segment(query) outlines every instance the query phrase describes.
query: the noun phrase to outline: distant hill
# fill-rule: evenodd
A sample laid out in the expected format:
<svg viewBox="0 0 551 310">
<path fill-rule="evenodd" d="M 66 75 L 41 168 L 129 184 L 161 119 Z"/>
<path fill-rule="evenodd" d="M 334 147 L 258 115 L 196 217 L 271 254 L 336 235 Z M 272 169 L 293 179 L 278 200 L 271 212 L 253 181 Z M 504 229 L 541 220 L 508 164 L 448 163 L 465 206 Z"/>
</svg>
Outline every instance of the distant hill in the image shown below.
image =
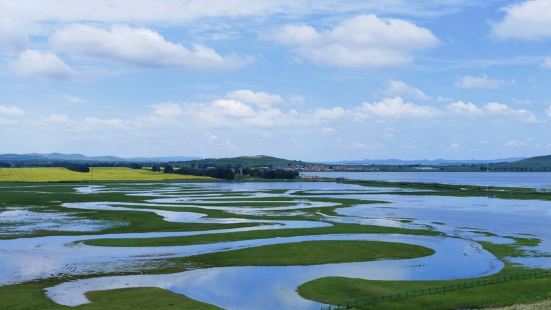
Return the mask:
<svg viewBox="0 0 551 310">
<path fill-rule="evenodd" d="M 471 165 L 499 163 L 512 162 L 519 161 L 525 158 L 513 157 L 515 158 L 508 158 L 488 160 L 476 160 L 472 159 L 468 160 L 450 160 L 446 159 L 424 160 L 410 160 L 388 159 L 372 160 L 368 159 L 362 160 L 352 160 L 346 161 L 332 162 L 329 164 L 346 165 L 412 165 L 435 166 L 441 166 L 464 165 L 464 164 Z"/>
<path fill-rule="evenodd" d="M 0 154 L 0 162 L 19 162 L 23 163 L 28 162 L 150 162 L 168 162 L 194 160 L 199 159 L 196 157 L 187 157 L 183 156 L 173 157 L 145 157 L 125 158 L 113 156 L 88 156 L 80 154 L 72 154 L 52 153 L 48 154 L 31 153 L 27 154 Z"/>
<path fill-rule="evenodd" d="M 239 167 L 271 167 L 275 168 L 292 167 L 301 167 L 312 164 L 303 161 L 291 160 L 268 156 L 262 155 L 257 155 L 255 156 L 244 156 L 229 158 L 222 158 L 214 159 L 216 158 L 195 160 L 183 162 L 182 164 L 186 166 L 197 167 L 230 167 L 234 168 Z"/>
<path fill-rule="evenodd" d="M 532 157 L 506 164 L 506 166 L 517 167 L 521 168 L 534 169 L 551 169 L 551 155 L 547 155 L 543 156 L 540 156 Z"/>
</svg>

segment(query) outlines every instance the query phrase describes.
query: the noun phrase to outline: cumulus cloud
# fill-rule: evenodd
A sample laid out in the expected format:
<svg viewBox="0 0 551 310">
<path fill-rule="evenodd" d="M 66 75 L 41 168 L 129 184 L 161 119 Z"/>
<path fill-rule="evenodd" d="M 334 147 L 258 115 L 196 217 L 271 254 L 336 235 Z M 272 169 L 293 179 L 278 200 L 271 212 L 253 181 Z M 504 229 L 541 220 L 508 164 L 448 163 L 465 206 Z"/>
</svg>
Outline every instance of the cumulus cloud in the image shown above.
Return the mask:
<svg viewBox="0 0 551 310">
<path fill-rule="evenodd" d="M 68 94 L 65 94 L 61 96 L 62 99 L 70 103 L 77 104 L 81 104 L 89 102 L 84 98 Z"/>
<path fill-rule="evenodd" d="M 127 122 L 119 118 L 108 118 L 86 117 L 80 120 L 74 119 L 64 114 L 51 114 L 41 119 L 44 123 L 52 125 L 61 125 L 68 128 L 75 130 L 95 130 L 116 129 L 120 129 L 126 127 Z"/>
<path fill-rule="evenodd" d="M 410 85 L 402 81 L 398 80 L 392 80 L 387 83 L 386 88 L 384 92 L 387 96 L 394 97 L 398 96 L 408 98 L 422 100 L 428 100 L 432 99 L 421 90 Z"/>
<path fill-rule="evenodd" d="M 29 38 L 22 25 L 16 23 L 5 21 L 0 20 L 0 50 L 11 52 L 19 52 L 27 48 L 29 44 Z"/>
<path fill-rule="evenodd" d="M 506 117 L 514 119 L 521 121 L 532 123 L 537 122 L 537 118 L 535 116 L 533 112 L 523 109 L 514 109 L 505 104 L 494 102 L 490 102 L 483 106 L 485 110 L 488 114 L 492 115 Z"/>
<path fill-rule="evenodd" d="M 283 126 L 297 122 L 300 116 L 298 112 L 292 109 L 286 111 L 273 107 L 273 105 L 283 101 L 282 97 L 277 94 L 271 94 L 264 92 L 256 92 L 249 90 L 236 90 L 227 93 L 225 97 L 202 103 L 190 103 L 179 105 L 186 120 L 194 120 L 199 126 L 216 127 L 241 127 L 245 126 L 258 127 L 266 127 Z"/>
<path fill-rule="evenodd" d="M 331 29 L 319 31 L 309 25 L 285 25 L 270 37 L 277 42 L 295 47 L 298 53 L 311 61 L 322 64 L 346 67 L 369 67 L 376 68 L 398 66 L 407 64 L 412 60 L 411 51 L 420 50 L 437 46 L 438 40 L 429 29 L 419 27 L 412 23 L 399 19 L 382 19 L 374 15 L 361 15 L 343 21 Z"/>
<path fill-rule="evenodd" d="M 515 109 L 505 104 L 494 102 L 487 103 L 481 107 L 469 102 L 467 103 L 460 101 L 449 104 L 446 109 L 452 114 L 472 117 L 477 116 L 484 116 L 496 118 L 503 118 L 525 122 L 530 123 L 534 123 L 538 121 L 534 113 L 525 109 Z"/>
<path fill-rule="evenodd" d="M 168 41 L 160 34 L 147 28 L 137 28 L 120 25 L 114 25 L 108 30 L 88 25 L 74 24 L 57 31 L 50 37 L 50 44 L 56 51 L 76 56 L 115 61 L 146 67 L 163 67 L 209 69 L 233 69 L 246 64 L 251 60 L 234 55 L 224 56 L 212 49 L 203 45 L 195 44 L 190 48 L 186 48 L 181 44 Z"/>
<path fill-rule="evenodd" d="M 250 104 L 256 104 L 264 108 L 268 108 L 275 104 L 283 102 L 282 96 L 275 94 L 271 94 L 264 92 L 255 92 L 251 90 L 241 89 L 242 90 L 237 90 L 230 92 L 226 95 L 229 98 L 241 101 L 242 102 Z"/>
<path fill-rule="evenodd" d="M 13 106 L 0 105 L 0 126 L 13 126 L 18 124 L 19 122 L 13 118 L 17 116 L 24 114 L 24 110 L 16 106 L 11 105 Z M 4 117 L 9 117 L 9 120 L 8 118 Z"/>
<path fill-rule="evenodd" d="M 546 39 L 551 38 L 551 1 L 547 0 L 529 0 L 504 8 L 505 16 L 501 21 L 493 25 L 493 31 L 496 36 L 506 39 L 506 38 L 530 40 L 537 39 Z"/>
<path fill-rule="evenodd" d="M 505 142 L 505 146 L 509 148 L 514 148 L 523 147 L 529 144 L 525 141 L 512 139 Z"/>
<path fill-rule="evenodd" d="M 356 108 L 354 112 L 360 119 L 368 117 L 391 118 L 428 118 L 437 116 L 441 113 L 437 109 L 426 105 L 418 105 L 404 101 L 404 99 L 400 97 L 396 97 L 394 98 L 387 98 L 375 103 L 362 103 L 360 107 Z"/>
<path fill-rule="evenodd" d="M 183 111 L 180 105 L 175 103 L 169 102 L 166 102 L 158 104 L 152 106 L 154 115 L 160 117 L 174 117 L 179 116 L 183 114 Z"/>
<path fill-rule="evenodd" d="M 74 76 L 74 71 L 56 55 L 50 52 L 43 52 L 36 50 L 26 50 L 19 55 L 17 59 L 12 62 L 11 66 L 14 72 L 19 75 L 31 77 L 36 77 L 56 79 L 67 79 Z"/>
<path fill-rule="evenodd" d="M 297 16 L 320 13 L 354 12 L 365 11 L 405 15 L 428 16 L 447 14 L 466 6 L 476 4 L 481 1 L 456 0 L 452 1 L 430 0 L 420 1 L 398 0 L 391 1 L 385 0 L 360 1 L 354 0 L 326 0 L 322 1 L 298 0 L 184 0 L 116 0 L 18 0 L 0 2 L 0 18 L 42 22 L 72 22 L 84 20 L 88 21 L 112 23 L 121 22 L 166 22 L 171 23 L 216 17 L 251 17 L 255 18 L 277 14 Z"/>
<path fill-rule="evenodd" d="M 24 110 L 16 106 L 11 105 L 13 106 L 0 105 L 0 115 L 9 116 L 13 116 L 20 115 L 24 114 Z"/>
<path fill-rule="evenodd" d="M 317 121 L 333 121 L 341 119 L 346 116 L 347 112 L 344 108 L 340 107 L 334 107 L 332 108 L 316 108 L 312 114 L 312 118 Z"/>
<path fill-rule="evenodd" d="M 454 102 L 449 104 L 447 107 L 448 111 L 449 111 L 453 114 L 468 116 L 478 116 L 483 114 L 483 111 L 479 107 L 472 103 L 468 102 L 458 101 L 459 102 Z"/>
<path fill-rule="evenodd" d="M 454 85 L 459 88 L 470 89 L 496 89 L 508 85 L 509 83 L 505 81 L 496 79 L 492 79 L 485 75 L 478 76 L 474 76 L 466 75 L 459 79 Z"/>
<path fill-rule="evenodd" d="M 0 126 L 13 126 L 18 124 L 19 122 L 15 120 L 9 119 L 0 118 Z"/>
</svg>

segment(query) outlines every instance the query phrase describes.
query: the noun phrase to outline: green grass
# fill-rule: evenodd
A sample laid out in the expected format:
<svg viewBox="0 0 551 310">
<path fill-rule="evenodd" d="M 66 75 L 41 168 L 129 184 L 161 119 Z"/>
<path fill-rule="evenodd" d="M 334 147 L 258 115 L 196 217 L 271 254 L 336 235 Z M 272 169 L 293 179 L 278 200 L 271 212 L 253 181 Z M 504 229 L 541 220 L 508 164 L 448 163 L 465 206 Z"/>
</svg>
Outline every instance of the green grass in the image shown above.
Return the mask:
<svg viewBox="0 0 551 310">
<path fill-rule="evenodd" d="M 155 181 L 178 180 L 215 180 L 209 177 L 169 174 L 142 169 L 134 169 L 119 167 L 112 168 L 110 167 L 94 167 L 90 168 L 90 172 L 85 173 L 72 171 L 64 168 L 50 167 L 42 167 L 38 168 L 0 168 L 0 182 L 59 182 L 100 181 Z"/>
<path fill-rule="evenodd" d="M 399 243 L 368 241 L 335 241 L 312 241 L 289 243 L 256 247 L 238 250 L 220 252 L 175 259 L 171 260 L 202 268 L 228 266 L 259 266 L 304 265 L 368 261 L 384 259 L 402 259 L 422 257 L 434 254 L 434 250 L 424 247 Z"/>
<path fill-rule="evenodd" d="M 446 292 L 414 297 L 409 297 L 375 304 L 358 306 L 357 309 L 375 309 L 388 310 L 409 309 L 414 310 L 469 309 L 487 307 L 507 306 L 517 303 L 529 303 L 551 298 L 551 277 L 519 280 Z M 409 291 L 449 286 L 477 279 L 463 279 L 443 281 L 379 281 L 339 277 L 325 277 L 302 284 L 298 289 L 299 294 L 305 298 L 329 304 L 336 304 L 360 298 L 379 297 L 385 295 L 392 295 Z M 487 242 L 481 242 L 484 248 L 500 258 L 522 255 L 524 252 L 519 248 L 525 246 L 536 246 L 541 240 L 525 238 L 515 238 L 515 244 L 495 244 Z M 538 271 L 506 264 L 505 268 L 496 275 L 479 279 L 488 279 L 527 272 L 533 272 Z"/>
<path fill-rule="evenodd" d="M 360 309 L 374 309 L 389 310 L 406 309 L 411 310 L 474 309 L 485 307 L 505 306 L 517 303 L 527 303 L 551 298 L 551 278 L 540 278 L 538 279 L 520 280 L 447 292 L 407 298 L 358 307 Z M 448 285 L 463 281 L 375 281 L 335 277 L 327 277 L 309 282 L 300 286 L 298 290 L 301 296 L 330 304 L 334 304 L 360 297 L 378 296 L 399 293 L 409 290 L 425 289 Z"/>
<path fill-rule="evenodd" d="M 45 296 L 44 288 L 58 284 L 60 281 L 47 280 L 45 281 L 35 281 L 17 285 L 5 286 L 0 286 L 0 309 L 21 310 L 25 309 L 60 310 L 76 309 L 81 310 L 101 310 L 105 309 L 122 310 L 128 310 L 141 309 L 146 310 L 169 309 L 179 309 L 184 310 L 188 309 L 207 310 L 220 309 L 217 307 L 206 304 L 169 291 L 158 288 L 131 288 L 114 290 L 90 292 L 86 295 L 92 303 L 76 307 L 67 307 L 56 304 Z"/>
<path fill-rule="evenodd" d="M 313 235 L 348 233 L 392 233 L 407 234 L 430 235 L 439 235 L 440 233 L 429 230 L 420 230 L 378 226 L 353 224 L 334 224 L 333 226 L 316 228 L 278 229 L 227 233 L 219 234 L 210 234 L 190 236 L 154 238 L 132 238 L 110 239 L 94 239 L 85 241 L 86 245 L 105 246 L 131 247 L 142 246 L 164 246 L 187 245 L 246 240 L 280 237 L 302 236 Z"/>
<path fill-rule="evenodd" d="M 522 247 L 533 247 L 538 245 L 542 241 L 535 238 L 514 238 L 515 242 L 512 244 L 496 244 L 489 242 L 484 242 L 486 241 L 479 242 L 484 248 L 492 253 L 498 257 L 506 258 L 507 257 L 518 257 L 526 255 L 526 250 Z"/>
</svg>

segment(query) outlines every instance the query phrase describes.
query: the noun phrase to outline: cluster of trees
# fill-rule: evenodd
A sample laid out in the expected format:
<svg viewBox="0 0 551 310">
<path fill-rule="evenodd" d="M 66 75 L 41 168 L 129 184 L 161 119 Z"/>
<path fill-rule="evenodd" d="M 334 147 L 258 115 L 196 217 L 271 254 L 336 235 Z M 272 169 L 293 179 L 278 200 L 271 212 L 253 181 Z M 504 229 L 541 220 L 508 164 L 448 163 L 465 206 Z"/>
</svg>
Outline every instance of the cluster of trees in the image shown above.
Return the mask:
<svg viewBox="0 0 551 310">
<path fill-rule="evenodd" d="M 184 166 L 174 172 L 178 174 L 194 175 L 199 176 L 207 176 L 215 178 L 230 180 L 235 179 L 235 173 L 233 169 L 220 167 L 212 168 L 205 168 L 201 169 Z"/>
<path fill-rule="evenodd" d="M 294 179 L 298 177 L 300 173 L 296 170 L 290 169 L 263 169 L 245 168 L 242 170 L 242 174 L 257 178 L 270 179 Z"/>
<path fill-rule="evenodd" d="M 86 164 L 80 163 L 73 163 L 67 162 L 69 163 L 61 163 L 56 167 L 62 167 L 72 171 L 81 172 L 89 172 L 90 170 L 90 166 Z"/>
<path fill-rule="evenodd" d="M 192 167 L 184 166 L 178 169 L 174 169 L 170 167 L 169 171 L 174 171 L 174 173 L 181 174 L 201 176 L 207 176 L 215 178 L 230 180 L 247 177 L 269 179 L 293 179 L 299 177 L 299 172 L 291 169 L 277 169 L 255 168 L 247 168 L 237 169 L 220 167 L 196 168 Z M 164 168 L 165 173 L 171 173 L 167 171 L 167 165 Z"/>
</svg>

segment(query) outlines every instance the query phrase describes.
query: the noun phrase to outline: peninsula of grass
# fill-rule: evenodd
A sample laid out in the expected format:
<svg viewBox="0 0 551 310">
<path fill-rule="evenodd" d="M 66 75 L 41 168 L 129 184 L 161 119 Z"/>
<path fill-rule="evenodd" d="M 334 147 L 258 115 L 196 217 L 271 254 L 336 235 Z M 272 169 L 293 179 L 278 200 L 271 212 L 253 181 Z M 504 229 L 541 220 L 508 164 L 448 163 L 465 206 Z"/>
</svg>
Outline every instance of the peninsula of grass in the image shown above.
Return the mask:
<svg viewBox="0 0 551 310">
<path fill-rule="evenodd" d="M 335 234 L 361 234 L 378 233 L 401 234 L 428 235 L 434 236 L 442 234 L 433 230 L 414 229 L 354 224 L 343 224 L 335 223 L 334 225 L 325 227 L 311 228 L 278 229 L 245 231 L 187 236 L 152 238 L 135 238 L 93 239 L 84 241 L 85 244 L 95 246 L 127 247 L 154 246 L 167 246 L 190 245 L 235 241 L 270 238 L 314 235 Z"/>
<path fill-rule="evenodd" d="M 371 309 L 390 310 L 407 309 L 418 310 L 467 309 L 476 309 L 512 305 L 512 304 L 534 302 L 551 298 L 551 277 L 506 282 L 463 289 L 459 290 L 406 298 L 372 304 L 359 305 L 356 309 Z M 408 291 L 433 288 L 466 282 L 464 280 L 446 281 L 377 281 L 336 277 L 327 277 L 305 283 L 299 287 L 298 291 L 302 297 L 330 304 L 335 304 L 364 297 L 375 297 Z"/>
<path fill-rule="evenodd" d="M 252 248 L 212 253 L 174 259 L 170 261 L 178 262 L 200 268 L 231 266 L 276 266 L 299 265 L 309 265 L 369 261 L 385 259 L 406 259 L 427 256 L 434 254 L 434 250 L 422 246 L 399 243 L 372 241 L 356 241 L 324 240 L 322 241 L 310 241 L 261 246 Z"/>
<path fill-rule="evenodd" d="M 44 292 L 45 288 L 58 284 L 63 281 L 57 280 L 45 280 L 43 281 L 34 281 L 16 285 L 4 286 L 0 286 L 0 309 L 21 310 L 33 309 L 50 310 L 66 310 L 70 309 L 87 310 L 102 310 L 106 309 L 119 310 L 132 310 L 137 309 L 146 310 L 169 309 L 184 310 L 188 309 L 207 310 L 215 310 L 220 308 L 188 298 L 182 295 L 158 288 L 131 288 L 101 291 L 88 292 L 86 295 L 91 303 L 75 307 L 68 307 L 60 305 L 47 298 Z"/>
<path fill-rule="evenodd" d="M 376 309 L 387 310 L 410 309 L 414 310 L 469 309 L 491 308 L 511 305 L 519 303 L 531 303 L 551 299 L 551 277 L 541 277 L 505 282 L 479 286 L 457 290 L 391 300 L 373 304 L 366 304 L 355 306 L 355 309 Z M 302 284 L 298 289 L 299 294 L 305 298 L 328 304 L 342 304 L 348 301 L 364 298 L 386 296 L 412 291 L 433 289 L 441 287 L 449 287 L 471 281 L 490 279 L 513 275 L 537 272 L 542 270 L 524 268 L 506 263 L 505 268 L 499 274 L 480 278 L 450 280 L 444 281 L 381 281 L 339 277 L 327 277 L 318 279 Z M 487 242 L 481 242 L 484 248 L 501 259 L 524 254 L 521 247 L 534 246 L 539 243 L 539 239 L 516 238 L 513 244 L 495 244 Z"/>
<path fill-rule="evenodd" d="M 53 167 L 40 167 L 36 168 L 0 168 L 0 182 L 77 182 L 116 181 L 165 181 L 172 180 L 197 181 L 216 180 L 209 177 L 184 175 L 156 172 L 144 169 L 135 169 L 120 167 L 91 167 L 89 172 L 77 172 L 65 168 Z"/>
</svg>

